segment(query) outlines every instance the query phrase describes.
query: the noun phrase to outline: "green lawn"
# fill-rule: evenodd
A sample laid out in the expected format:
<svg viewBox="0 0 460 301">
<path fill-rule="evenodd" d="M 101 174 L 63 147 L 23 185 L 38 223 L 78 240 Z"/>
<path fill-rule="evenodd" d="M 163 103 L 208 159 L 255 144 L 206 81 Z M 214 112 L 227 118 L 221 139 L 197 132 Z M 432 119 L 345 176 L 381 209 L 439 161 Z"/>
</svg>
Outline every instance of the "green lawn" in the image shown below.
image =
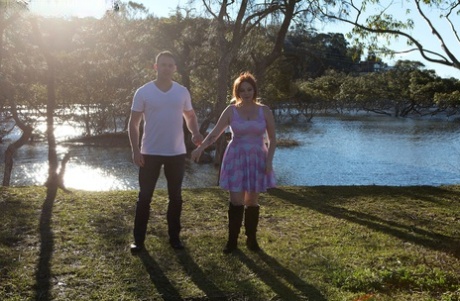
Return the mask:
<svg viewBox="0 0 460 301">
<path fill-rule="evenodd" d="M 269 300 L 360 300 L 460 300 L 460 186 L 430 187 L 396 187 L 364 186 L 322 187 L 281 187 L 261 196 L 261 216 L 258 235 L 263 252 L 254 253 L 245 248 L 243 234 L 239 240 L 240 249 L 235 254 L 225 255 L 222 250 L 226 240 L 227 193 L 218 188 L 184 190 L 183 230 L 182 237 L 186 250 L 176 251 L 169 247 L 166 226 L 166 190 L 155 191 L 145 251 L 138 256 L 132 256 L 129 251 L 137 191 L 95 192 L 74 191 L 68 195 L 60 191 L 55 202 L 45 202 L 46 190 L 42 187 L 0 188 L 0 300 Z"/>
</svg>

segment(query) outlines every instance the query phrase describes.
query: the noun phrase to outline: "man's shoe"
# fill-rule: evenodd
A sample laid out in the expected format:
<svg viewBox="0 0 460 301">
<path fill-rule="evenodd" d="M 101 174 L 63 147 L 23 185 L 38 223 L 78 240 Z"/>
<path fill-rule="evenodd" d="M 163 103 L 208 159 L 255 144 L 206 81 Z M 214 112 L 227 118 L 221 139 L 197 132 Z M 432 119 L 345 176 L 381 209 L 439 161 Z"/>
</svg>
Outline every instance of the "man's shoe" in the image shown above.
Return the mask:
<svg viewBox="0 0 460 301">
<path fill-rule="evenodd" d="M 132 243 L 130 246 L 131 253 L 136 254 L 134 253 L 138 253 L 144 249 L 144 244 L 142 244 Z"/>
<path fill-rule="evenodd" d="M 184 249 L 184 246 L 180 240 L 179 239 L 177 240 L 170 240 L 170 244 L 173 249 L 180 250 Z"/>
</svg>

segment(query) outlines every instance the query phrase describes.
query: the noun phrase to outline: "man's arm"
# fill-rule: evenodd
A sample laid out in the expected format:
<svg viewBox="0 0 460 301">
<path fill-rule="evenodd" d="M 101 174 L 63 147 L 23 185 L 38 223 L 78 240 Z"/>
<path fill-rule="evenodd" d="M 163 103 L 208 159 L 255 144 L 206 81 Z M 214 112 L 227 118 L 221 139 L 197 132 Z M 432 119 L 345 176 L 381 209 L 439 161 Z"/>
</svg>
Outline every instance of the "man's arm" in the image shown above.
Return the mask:
<svg viewBox="0 0 460 301">
<path fill-rule="evenodd" d="M 197 117 L 194 110 L 193 109 L 188 111 L 184 111 L 183 115 L 188 129 L 191 132 L 192 136 L 192 141 L 195 145 L 199 145 L 201 144 L 203 140 L 203 136 L 202 135 L 199 131 L 199 129 Z"/>
<path fill-rule="evenodd" d="M 143 157 L 140 152 L 139 143 L 139 135 L 140 133 L 139 129 L 143 114 L 142 112 L 131 111 L 129 122 L 129 129 L 128 133 L 131 146 L 133 162 L 138 166 L 142 167 L 144 165 L 144 161 Z"/>
</svg>

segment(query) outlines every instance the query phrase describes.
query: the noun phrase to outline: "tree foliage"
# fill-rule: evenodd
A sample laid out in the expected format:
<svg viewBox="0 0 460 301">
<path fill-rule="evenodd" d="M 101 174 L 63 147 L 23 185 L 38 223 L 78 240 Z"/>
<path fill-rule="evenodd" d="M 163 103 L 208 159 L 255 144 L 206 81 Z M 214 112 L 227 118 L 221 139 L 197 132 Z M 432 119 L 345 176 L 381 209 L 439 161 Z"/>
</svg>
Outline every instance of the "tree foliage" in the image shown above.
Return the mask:
<svg viewBox="0 0 460 301">
<path fill-rule="evenodd" d="M 388 71 L 362 74 L 351 73 L 347 74 L 330 71 L 325 75 L 299 84 L 300 93 L 297 97 L 302 99 L 317 111 L 362 111 L 399 117 L 433 115 L 444 111 L 449 115 L 456 112 L 459 103 L 458 92 L 459 82 L 452 79 L 443 79 L 437 76 L 433 71 L 406 67 L 410 65 L 415 66 L 419 64 L 406 62 L 398 62 L 394 68 Z"/>
<path fill-rule="evenodd" d="M 299 28 L 295 28 L 288 36 L 285 43 L 285 52 L 284 54 L 290 65 L 294 66 L 293 75 L 294 80 L 313 78 L 324 75 L 327 70 L 331 69 L 348 72 L 351 70 L 353 65 L 360 60 L 360 54 L 355 55 L 355 50 L 350 48 L 343 34 L 339 33 L 318 33 L 315 31 L 310 31 Z"/>
<path fill-rule="evenodd" d="M 456 0 L 407 0 L 395 2 L 391 1 L 367 0 L 357 1 L 341 0 L 339 1 L 327 1 L 328 5 L 324 5 L 323 1 L 317 1 L 317 7 L 326 19 L 343 22 L 354 26 L 351 36 L 357 45 L 363 45 L 367 43 L 372 50 L 392 55 L 399 53 L 418 52 L 424 60 L 435 63 L 460 69 L 460 59 L 458 51 L 460 47 L 460 2 Z M 437 42 L 428 45 L 421 42 L 422 36 L 416 36 L 412 30 L 425 25 L 426 31 L 420 35 L 432 36 Z M 396 39 L 403 39 L 410 48 L 406 50 L 400 50 L 392 48 L 392 42 Z M 394 10 L 404 11 L 406 17 L 399 19 L 395 18 Z M 381 40 L 386 40 L 388 44 L 382 44 Z M 441 29 L 450 28 L 447 32 Z"/>
</svg>

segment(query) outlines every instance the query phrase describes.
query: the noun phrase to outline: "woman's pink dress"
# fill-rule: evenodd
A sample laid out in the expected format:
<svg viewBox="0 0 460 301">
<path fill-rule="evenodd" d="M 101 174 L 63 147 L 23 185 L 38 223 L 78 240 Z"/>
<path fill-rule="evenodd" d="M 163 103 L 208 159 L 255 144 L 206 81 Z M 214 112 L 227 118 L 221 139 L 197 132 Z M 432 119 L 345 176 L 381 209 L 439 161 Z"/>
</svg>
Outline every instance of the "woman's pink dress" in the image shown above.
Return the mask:
<svg viewBox="0 0 460 301">
<path fill-rule="evenodd" d="M 232 133 L 232 138 L 225 151 L 221 168 L 220 177 L 220 187 L 231 192 L 240 192 L 244 191 L 251 192 L 265 192 L 267 188 L 275 187 L 276 183 L 273 171 L 267 174 L 265 171 L 268 149 L 264 141 L 264 136 L 266 132 L 266 122 L 264 116 L 262 107 L 259 107 L 258 116 L 256 120 L 245 120 L 240 117 L 235 106 L 232 106 L 233 114 L 230 124 L 230 129 Z"/>
</svg>

